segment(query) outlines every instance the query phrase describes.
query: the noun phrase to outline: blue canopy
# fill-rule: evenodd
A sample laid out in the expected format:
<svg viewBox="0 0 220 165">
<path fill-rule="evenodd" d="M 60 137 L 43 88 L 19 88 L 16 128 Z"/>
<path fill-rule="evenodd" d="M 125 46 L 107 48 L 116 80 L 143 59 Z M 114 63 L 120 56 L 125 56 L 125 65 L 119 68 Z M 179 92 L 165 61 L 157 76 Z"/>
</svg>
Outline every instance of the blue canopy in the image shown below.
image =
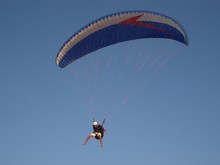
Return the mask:
<svg viewBox="0 0 220 165">
<path fill-rule="evenodd" d="M 121 42 L 138 39 L 149 38 L 159 38 L 172 39 L 180 42 L 184 44 L 188 45 L 187 37 L 185 32 L 181 25 L 171 18 L 163 15 L 151 12 L 143 11 L 130 11 L 126 12 L 122 12 L 102 17 L 98 19 L 87 25 L 74 34 L 62 47 L 58 53 L 56 60 L 56 64 L 60 67 L 63 68 L 74 61 L 92 52 L 107 46 Z"/>
</svg>

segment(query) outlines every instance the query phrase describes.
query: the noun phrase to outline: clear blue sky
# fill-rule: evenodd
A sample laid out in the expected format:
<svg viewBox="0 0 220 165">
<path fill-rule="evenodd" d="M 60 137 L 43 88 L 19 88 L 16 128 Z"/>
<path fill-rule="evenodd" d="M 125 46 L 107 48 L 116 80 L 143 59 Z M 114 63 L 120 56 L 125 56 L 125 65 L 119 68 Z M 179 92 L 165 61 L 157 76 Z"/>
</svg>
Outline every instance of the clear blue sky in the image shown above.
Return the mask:
<svg viewBox="0 0 220 165">
<path fill-rule="evenodd" d="M 1 77 L 0 86 L 0 165 L 68 165 L 76 164 L 85 165 L 92 164 L 119 165 L 123 164 L 130 165 L 148 165 L 220 165 L 220 61 L 219 30 L 220 2 L 216 0 L 204 0 L 200 1 L 192 0 L 128 0 L 124 1 L 112 0 L 107 1 L 101 0 L 40 0 L 36 1 L 24 0 L 1 0 L 0 11 L 0 42 L 1 58 L 0 73 Z M 174 47 L 180 52 L 174 58 L 155 74 L 116 112 L 106 125 L 107 132 L 103 140 L 104 148 L 100 148 L 98 141 L 92 140 L 85 146 L 81 145 L 85 138 L 92 130 L 91 119 L 88 109 L 83 102 L 83 95 L 78 92 L 79 87 L 68 77 L 71 73 L 71 69 L 62 70 L 54 63 L 57 53 L 64 42 L 76 31 L 88 23 L 101 16 L 125 10 L 144 10 L 156 12 L 172 17 L 183 25 L 189 37 L 189 47 L 176 43 Z M 96 101 L 96 115 L 98 121 L 102 120 L 101 109 L 102 101 Z M 101 98 L 105 100 L 104 93 Z"/>
</svg>

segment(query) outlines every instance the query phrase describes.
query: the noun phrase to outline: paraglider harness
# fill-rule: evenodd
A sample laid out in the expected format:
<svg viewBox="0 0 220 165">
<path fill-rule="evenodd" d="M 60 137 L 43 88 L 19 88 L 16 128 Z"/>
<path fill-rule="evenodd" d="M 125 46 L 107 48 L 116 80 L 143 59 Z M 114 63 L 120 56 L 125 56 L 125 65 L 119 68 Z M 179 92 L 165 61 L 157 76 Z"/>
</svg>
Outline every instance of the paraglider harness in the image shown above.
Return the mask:
<svg viewBox="0 0 220 165">
<path fill-rule="evenodd" d="M 94 133 L 96 134 L 95 139 L 100 139 L 98 135 L 98 133 L 101 133 L 101 136 L 103 139 L 105 130 L 103 126 L 106 122 L 105 123 L 105 118 L 100 126 L 100 124 L 97 125 L 99 126 L 95 127 L 93 124 Z M 92 120 L 95 121 L 95 119 Z"/>
</svg>

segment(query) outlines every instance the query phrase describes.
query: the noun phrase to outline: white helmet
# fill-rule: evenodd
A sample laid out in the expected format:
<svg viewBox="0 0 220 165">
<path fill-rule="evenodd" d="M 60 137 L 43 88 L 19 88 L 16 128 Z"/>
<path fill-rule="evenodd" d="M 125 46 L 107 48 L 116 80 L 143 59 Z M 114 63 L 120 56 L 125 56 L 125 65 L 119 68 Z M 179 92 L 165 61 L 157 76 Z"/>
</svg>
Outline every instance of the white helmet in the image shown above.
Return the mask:
<svg viewBox="0 0 220 165">
<path fill-rule="evenodd" d="M 93 122 L 94 127 L 95 126 L 99 124 L 95 121 L 96 122 Z"/>
</svg>

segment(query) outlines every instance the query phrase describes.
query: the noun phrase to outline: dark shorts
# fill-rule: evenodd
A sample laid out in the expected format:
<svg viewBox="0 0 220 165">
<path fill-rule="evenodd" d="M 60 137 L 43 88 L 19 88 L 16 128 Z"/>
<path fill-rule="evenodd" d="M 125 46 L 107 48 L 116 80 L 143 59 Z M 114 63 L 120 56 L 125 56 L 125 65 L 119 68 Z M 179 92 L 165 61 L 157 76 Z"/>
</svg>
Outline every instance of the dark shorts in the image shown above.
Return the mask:
<svg viewBox="0 0 220 165">
<path fill-rule="evenodd" d="M 99 132 L 93 132 L 95 133 L 95 137 L 96 139 L 100 139 L 98 135 L 100 133 L 102 138 L 104 137 L 104 133 Z"/>
</svg>

